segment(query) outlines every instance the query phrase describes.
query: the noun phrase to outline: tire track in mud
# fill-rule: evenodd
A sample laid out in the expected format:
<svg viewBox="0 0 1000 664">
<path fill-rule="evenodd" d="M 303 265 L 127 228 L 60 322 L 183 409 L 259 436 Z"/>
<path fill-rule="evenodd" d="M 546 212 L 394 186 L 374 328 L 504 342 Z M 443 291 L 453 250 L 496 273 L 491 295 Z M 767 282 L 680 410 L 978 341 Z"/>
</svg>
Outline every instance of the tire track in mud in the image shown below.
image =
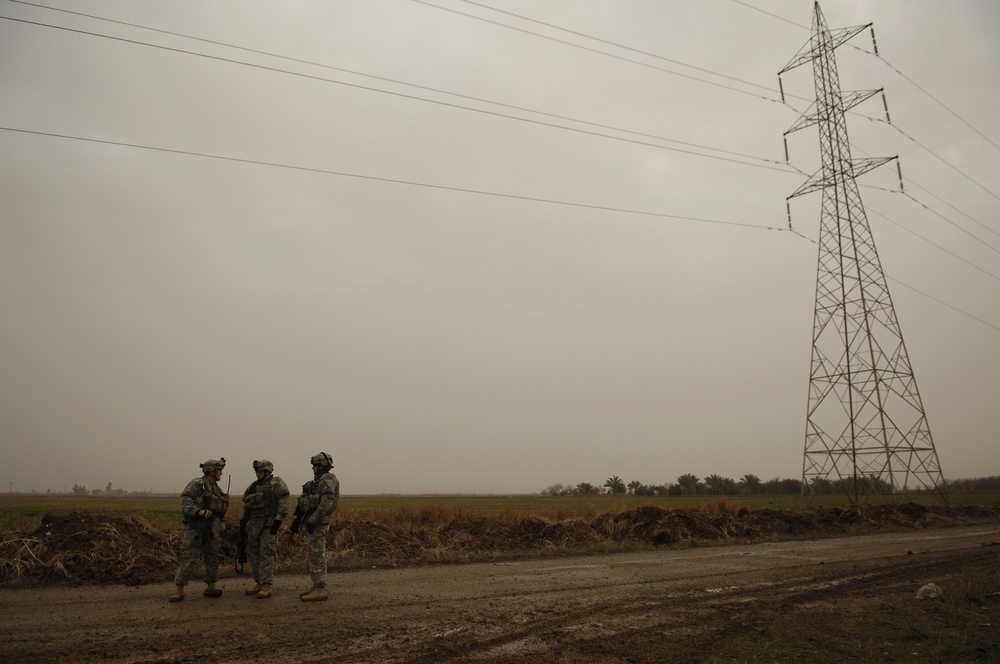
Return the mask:
<svg viewBox="0 0 1000 664">
<path fill-rule="evenodd" d="M 425 663 L 455 661 L 553 661 L 569 647 L 589 658 L 597 655 L 627 657 L 632 661 L 667 661 L 662 648 L 647 660 L 640 653 L 658 641 L 680 661 L 697 661 L 697 654 L 715 641 L 756 630 L 777 615 L 820 605 L 828 606 L 855 598 L 914 590 L 914 586 L 968 566 L 996 562 L 997 552 L 984 550 L 924 554 L 900 561 L 898 556 L 877 560 L 875 568 L 857 572 L 857 560 L 811 566 L 827 568 L 820 573 L 748 584 L 678 590 L 666 595 L 658 593 L 659 582 L 647 581 L 632 584 L 635 591 L 651 586 L 647 592 L 613 598 L 605 596 L 597 603 L 541 620 L 534 620 L 524 627 L 510 627 L 497 636 L 458 635 L 427 647 L 407 661 Z M 585 590 L 606 590 L 599 583 Z"/>
</svg>

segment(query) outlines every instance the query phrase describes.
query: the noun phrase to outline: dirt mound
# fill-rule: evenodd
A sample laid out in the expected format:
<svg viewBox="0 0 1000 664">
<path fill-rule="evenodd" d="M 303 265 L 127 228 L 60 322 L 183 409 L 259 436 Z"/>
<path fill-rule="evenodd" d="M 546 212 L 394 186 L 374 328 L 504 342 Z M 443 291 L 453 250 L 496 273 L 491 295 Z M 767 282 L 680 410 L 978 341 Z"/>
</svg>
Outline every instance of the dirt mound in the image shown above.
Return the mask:
<svg viewBox="0 0 1000 664">
<path fill-rule="evenodd" d="M 44 516 L 41 525 L 33 533 L 3 534 L 0 538 L 0 581 L 15 579 L 30 579 L 38 581 L 66 581 L 135 584 L 162 579 L 162 569 L 176 564 L 177 534 L 152 530 L 140 516 L 111 518 L 89 513 L 76 512 L 62 517 Z"/>
<path fill-rule="evenodd" d="M 832 536 L 1000 521 L 1000 505 L 921 506 L 916 504 L 836 506 L 801 512 L 742 508 L 722 503 L 701 509 L 666 509 L 649 505 L 618 513 L 604 513 L 590 520 L 576 519 L 553 521 L 531 517 L 511 523 L 487 517 L 463 517 L 440 523 L 407 524 L 394 527 L 366 521 L 335 522 L 329 531 L 327 555 L 331 569 L 489 560 L 540 555 L 569 555 L 604 548 L 668 545 L 704 545 L 753 540 Z M 61 517 L 44 516 L 41 526 L 32 533 L 0 533 L 0 583 L 106 583 L 131 585 L 169 580 L 175 572 L 181 533 L 154 530 L 139 516 L 113 518 L 91 513 L 74 513 Z M 278 571 L 304 571 L 306 555 L 303 536 L 292 538 L 284 529 L 278 538 L 277 565 Z M 222 536 L 222 576 L 233 574 L 238 532 L 232 527 Z"/>
<path fill-rule="evenodd" d="M 1000 520 L 1000 505 L 927 506 L 911 503 L 895 505 L 857 505 L 824 507 L 804 512 L 741 508 L 732 512 L 724 509 L 682 510 L 646 506 L 615 514 L 601 514 L 590 523 L 593 528 L 612 540 L 636 540 L 657 544 L 697 544 L 728 540 L 765 539 L 828 536 L 869 533 L 890 530 L 934 527 Z"/>
</svg>

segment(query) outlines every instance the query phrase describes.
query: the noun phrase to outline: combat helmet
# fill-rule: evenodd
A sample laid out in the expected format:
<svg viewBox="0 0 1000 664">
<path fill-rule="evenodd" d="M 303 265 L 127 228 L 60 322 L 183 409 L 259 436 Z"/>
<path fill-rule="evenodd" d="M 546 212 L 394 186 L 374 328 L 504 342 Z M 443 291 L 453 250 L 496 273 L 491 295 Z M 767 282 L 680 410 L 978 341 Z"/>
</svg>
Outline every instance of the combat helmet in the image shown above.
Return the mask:
<svg viewBox="0 0 1000 664">
<path fill-rule="evenodd" d="M 218 470 L 224 469 L 226 462 L 225 458 L 221 457 L 220 459 L 210 459 L 200 464 L 199 465 L 205 474 Z"/>
<path fill-rule="evenodd" d="M 311 465 L 315 465 L 329 469 L 334 466 L 332 458 L 328 453 L 321 452 L 309 458 Z"/>
<path fill-rule="evenodd" d="M 259 460 L 253 460 L 253 467 L 255 472 L 264 472 L 273 473 L 274 469 L 274 464 L 270 460 L 263 459 Z"/>
</svg>

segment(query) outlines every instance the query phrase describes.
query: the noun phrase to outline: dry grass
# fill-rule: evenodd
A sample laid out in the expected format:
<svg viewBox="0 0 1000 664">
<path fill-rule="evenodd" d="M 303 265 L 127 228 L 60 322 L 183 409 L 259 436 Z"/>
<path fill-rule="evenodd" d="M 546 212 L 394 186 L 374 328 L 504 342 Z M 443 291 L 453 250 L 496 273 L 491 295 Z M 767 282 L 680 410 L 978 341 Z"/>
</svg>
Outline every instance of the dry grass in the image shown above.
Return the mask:
<svg viewBox="0 0 1000 664">
<path fill-rule="evenodd" d="M 703 512 L 714 512 L 726 514 L 734 517 L 739 515 L 741 511 L 747 509 L 744 504 L 727 498 L 721 498 L 711 502 L 701 505 L 698 509 Z"/>
<path fill-rule="evenodd" d="M 456 502 L 401 503 L 365 512 L 349 505 L 339 511 L 329 533 L 328 554 L 331 566 L 339 569 L 518 558 L 528 556 L 561 555 L 665 545 L 694 545 L 733 541 L 852 534 L 1000 520 L 1000 504 L 929 507 L 913 504 L 867 506 L 832 506 L 804 512 L 749 508 L 733 500 L 720 499 L 686 509 L 670 509 L 649 505 L 627 508 L 627 504 L 608 501 L 604 512 L 591 505 L 577 505 L 574 510 L 557 505 L 535 512 L 513 505 L 504 505 L 487 512 Z M 63 580 L 104 583 L 137 583 L 167 580 L 174 571 L 181 529 L 175 527 L 157 528 L 141 515 L 110 516 L 76 511 L 64 516 L 46 515 L 32 532 L 0 532 L 0 581 L 37 583 Z M 300 572 L 305 562 L 304 537 L 291 538 L 285 529 L 278 538 L 279 569 Z M 223 535 L 222 550 L 224 565 L 229 569 L 236 552 L 237 528 L 229 528 Z M 953 592 L 967 596 L 976 589 L 955 584 Z M 237 522 L 242 511 L 238 505 L 230 513 L 230 524 Z"/>
</svg>

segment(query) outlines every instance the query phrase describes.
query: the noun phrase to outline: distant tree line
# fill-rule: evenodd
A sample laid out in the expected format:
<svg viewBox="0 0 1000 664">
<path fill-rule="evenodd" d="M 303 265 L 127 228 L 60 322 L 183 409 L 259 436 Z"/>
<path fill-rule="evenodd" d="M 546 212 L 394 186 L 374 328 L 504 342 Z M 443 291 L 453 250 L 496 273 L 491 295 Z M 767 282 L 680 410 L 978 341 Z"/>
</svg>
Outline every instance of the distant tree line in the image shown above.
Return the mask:
<svg viewBox="0 0 1000 664">
<path fill-rule="evenodd" d="M 948 481 L 947 486 L 949 491 L 959 492 L 1000 491 L 1000 476 L 991 476 L 991 477 L 964 479 Z"/>
<path fill-rule="evenodd" d="M 554 484 L 542 491 L 541 495 L 552 496 L 616 494 L 643 496 L 720 496 L 802 494 L 803 485 L 802 480 L 787 478 L 776 478 L 766 481 L 753 474 L 746 474 L 738 480 L 714 474 L 701 478 L 691 474 L 685 474 L 678 477 L 676 481 L 658 485 L 648 485 L 635 480 L 626 483 L 617 475 L 610 476 L 601 486 L 585 482 L 574 485 Z M 811 483 L 811 492 L 817 494 L 850 494 L 859 491 L 865 493 L 888 493 L 892 490 L 889 483 L 876 476 L 867 476 L 857 480 L 857 488 L 853 478 L 834 480 L 816 477 Z M 947 490 L 958 492 L 985 491 L 1000 491 L 1000 476 L 946 481 Z"/>
<path fill-rule="evenodd" d="M 135 491 L 129 492 L 124 489 L 118 488 L 114 489 L 110 481 L 104 489 L 98 489 L 88 490 L 86 486 L 80 485 L 74 483 L 70 493 L 77 495 L 114 495 L 119 496 L 130 495 L 144 495 L 151 494 L 151 491 Z"/>
<path fill-rule="evenodd" d="M 738 481 L 715 474 L 700 478 L 692 474 L 685 474 L 678 477 L 676 482 L 650 485 L 634 480 L 627 483 L 615 474 L 606 480 L 603 485 L 595 485 L 585 482 L 575 485 L 554 484 L 542 491 L 543 495 L 553 496 L 615 494 L 645 496 L 724 495 L 746 495 L 780 493 L 801 493 L 801 481 L 789 479 L 775 479 L 765 482 L 755 475 L 751 474 L 744 475 Z"/>
</svg>

